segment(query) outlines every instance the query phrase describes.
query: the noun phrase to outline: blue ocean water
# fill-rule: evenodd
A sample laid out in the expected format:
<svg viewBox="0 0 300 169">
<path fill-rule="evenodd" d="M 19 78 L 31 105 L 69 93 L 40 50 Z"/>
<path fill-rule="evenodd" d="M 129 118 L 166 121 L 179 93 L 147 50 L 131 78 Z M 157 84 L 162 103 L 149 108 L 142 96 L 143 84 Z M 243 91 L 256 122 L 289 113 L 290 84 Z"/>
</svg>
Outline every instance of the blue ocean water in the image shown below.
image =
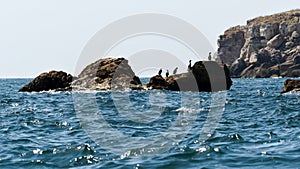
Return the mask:
<svg viewBox="0 0 300 169">
<path fill-rule="evenodd" d="M 0 79 L 0 168 L 300 168 L 300 94 L 280 94 L 285 79 L 233 79 L 233 87 L 225 93 L 226 99 L 223 105 L 222 101 L 213 101 L 216 96 L 211 93 L 205 93 L 158 91 L 91 92 L 77 93 L 77 99 L 72 92 L 54 92 L 18 93 L 17 90 L 32 79 Z M 219 108 L 225 112 L 212 114 L 214 118 L 206 125 L 216 130 L 211 133 L 201 132 L 209 118 L 210 112 Z M 159 133 L 166 133 L 165 138 L 178 134 L 181 138 L 172 140 L 165 139 L 154 143 L 152 138 L 164 137 Z M 183 125 L 185 117 L 185 124 L 191 124 L 190 129 L 177 127 L 181 132 L 172 127 L 179 121 Z M 137 149 L 140 145 L 130 143 L 131 139 L 142 144 L 150 143 L 150 147 L 143 149 Z M 114 131 L 121 133 L 127 140 L 118 138 Z M 203 133 L 207 134 L 205 139 L 200 139 Z M 194 117 L 186 120 L 187 116 Z M 187 133 L 181 137 L 180 133 Z M 102 123 L 108 124 L 109 128 Z M 181 117 L 181 113 L 186 115 Z M 150 150 L 154 150 L 152 154 Z"/>
</svg>

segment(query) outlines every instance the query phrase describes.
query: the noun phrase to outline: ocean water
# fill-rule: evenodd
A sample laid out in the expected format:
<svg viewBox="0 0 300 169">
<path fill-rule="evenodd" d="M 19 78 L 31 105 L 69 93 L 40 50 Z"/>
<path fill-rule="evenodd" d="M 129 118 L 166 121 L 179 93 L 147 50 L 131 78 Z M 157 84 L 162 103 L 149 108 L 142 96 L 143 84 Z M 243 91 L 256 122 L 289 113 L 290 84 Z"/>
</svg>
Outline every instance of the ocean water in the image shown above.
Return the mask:
<svg viewBox="0 0 300 169">
<path fill-rule="evenodd" d="M 18 93 L 17 90 L 32 79 L 0 79 L 0 168 L 300 168 L 300 94 L 280 94 L 285 79 L 233 79 L 233 86 L 228 92 L 206 93 L 159 91 L 133 91 L 113 92 L 109 91 L 101 92 L 54 92 Z"/>
</svg>

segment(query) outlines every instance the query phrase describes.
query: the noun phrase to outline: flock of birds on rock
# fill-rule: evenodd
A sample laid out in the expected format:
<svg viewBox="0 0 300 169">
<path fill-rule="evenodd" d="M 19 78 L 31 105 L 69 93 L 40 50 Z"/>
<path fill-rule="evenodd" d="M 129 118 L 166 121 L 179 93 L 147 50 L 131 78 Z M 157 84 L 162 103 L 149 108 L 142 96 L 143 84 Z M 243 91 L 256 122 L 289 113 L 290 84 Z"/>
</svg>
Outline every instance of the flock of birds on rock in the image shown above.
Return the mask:
<svg viewBox="0 0 300 169">
<path fill-rule="evenodd" d="M 191 65 L 192 60 L 189 60 L 188 71 L 189 73 L 192 69 L 192 63 Z M 175 75 L 177 73 L 178 69 L 178 67 L 176 67 L 173 71 L 173 75 Z M 212 58 L 211 53 L 210 51 L 209 53 L 208 59 L 210 62 Z M 161 77 L 162 70 L 161 68 L 158 72 L 158 76 L 159 74 Z M 169 77 L 169 70 L 167 70 L 166 73 L 166 77 Z"/>
<path fill-rule="evenodd" d="M 193 61 L 189 60 L 188 71 L 191 71 L 192 69 L 191 62 Z M 178 68 L 177 66 L 173 71 L 173 75 L 177 74 Z M 161 68 L 158 72 L 158 76 L 159 74 L 161 77 L 162 72 L 162 69 Z M 169 77 L 169 70 L 167 70 L 166 73 L 166 77 Z"/>
<path fill-rule="evenodd" d="M 158 75 L 160 75 L 161 77 L 162 69 L 160 69 L 158 73 Z M 166 76 L 167 78 L 169 75 L 169 71 L 167 69 Z M 177 72 L 177 68 L 178 70 L 177 66 L 173 72 L 173 75 L 175 70 L 176 70 L 175 74 Z"/>
</svg>

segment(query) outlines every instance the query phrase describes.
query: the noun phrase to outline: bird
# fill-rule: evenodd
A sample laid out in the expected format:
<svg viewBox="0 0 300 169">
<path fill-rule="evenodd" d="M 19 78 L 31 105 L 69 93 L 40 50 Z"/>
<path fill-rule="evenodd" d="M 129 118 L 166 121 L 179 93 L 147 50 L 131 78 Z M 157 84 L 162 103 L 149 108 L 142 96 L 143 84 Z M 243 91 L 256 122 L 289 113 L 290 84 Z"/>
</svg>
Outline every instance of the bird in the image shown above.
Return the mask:
<svg viewBox="0 0 300 169">
<path fill-rule="evenodd" d="M 169 71 L 167 69 L 166 76 L 167 78 L 169 75 Z"/>
<path fill-rule="evenodd" d="M 178 68 L 179 67 L 176 67 L 173 71 L 174 76 L 177 72 Z"/>
<path fill-rule="evenodd" d="M 161 75 L 162 71 L 162 69 L 160 69 L 158 73 L 158 75 Z"/>
<path fill-rule="evenodd" d="M 191 63 L 192 60 L 189 60 L 188 70 L 189 72 L 192 68 Z"/>
<path fill-rule="evenodd" d="M 211 53 L 210 51 L 209 53 L 208 59 L 210 62 L 212 58 Z"/>
</svg>

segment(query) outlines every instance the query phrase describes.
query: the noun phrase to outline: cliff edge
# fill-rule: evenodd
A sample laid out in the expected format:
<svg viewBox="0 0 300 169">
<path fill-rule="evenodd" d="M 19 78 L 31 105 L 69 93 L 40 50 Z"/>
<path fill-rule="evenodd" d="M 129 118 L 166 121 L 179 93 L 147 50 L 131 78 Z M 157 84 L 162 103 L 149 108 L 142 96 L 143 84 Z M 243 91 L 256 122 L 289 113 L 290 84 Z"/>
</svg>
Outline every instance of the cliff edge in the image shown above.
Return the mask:
<svg viewBox="0 0 300 169">
<path fill-rule="evenodd" d="M 300 77 L 300 11 L 299 9 L 272 15 L 259 17 L 247 21 L 247 24 L 243 26 L 237 26 L 230 28 L 224 32 L 224 34 L 219 36 L 218 43 L 218 51 L 215 59 L 219 62 L 223 62 L 230 67 L 231 77 L 257 78 L 278 77 Z"/>
</svg>

